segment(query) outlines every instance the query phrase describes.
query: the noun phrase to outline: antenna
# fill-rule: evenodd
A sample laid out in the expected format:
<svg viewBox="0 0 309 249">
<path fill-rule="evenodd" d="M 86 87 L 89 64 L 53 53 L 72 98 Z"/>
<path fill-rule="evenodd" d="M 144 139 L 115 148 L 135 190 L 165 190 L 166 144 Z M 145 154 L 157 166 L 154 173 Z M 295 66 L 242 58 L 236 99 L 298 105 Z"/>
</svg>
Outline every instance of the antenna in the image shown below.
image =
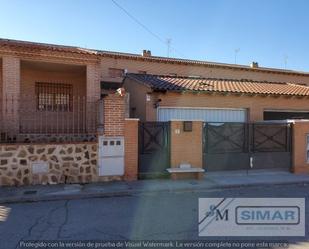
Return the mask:
<svg viewBox="0 0 309 249">
<path fill-rule="evenodd" d="M 171 43 L 172 39 L 171 38 L 167 38 L 166 40 L 167 48 L 167 57 L 169 57 L 171 48 Z"/>
<path fill-rule="evenodd" d="M 284 65 L 285 69 L 287 69 L 288 57 L 287 55 L 284 55 Z"/>
<path fill-rule="evenodd" d="M 234 50 L 234 64 L 236 64 L 237 60 L 237 55 L 240 50 L 240 48 L 238 48 Z"/>
</svg>

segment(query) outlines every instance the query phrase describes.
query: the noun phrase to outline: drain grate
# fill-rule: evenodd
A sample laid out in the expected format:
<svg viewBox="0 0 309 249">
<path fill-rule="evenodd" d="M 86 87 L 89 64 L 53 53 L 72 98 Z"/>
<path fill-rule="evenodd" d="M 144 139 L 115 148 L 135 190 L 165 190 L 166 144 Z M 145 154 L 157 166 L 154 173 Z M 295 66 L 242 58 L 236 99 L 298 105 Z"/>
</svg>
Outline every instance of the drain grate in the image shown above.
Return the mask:
<svg viewBox="0 0 309 249">
<path fill-rule="evenodd" d="M 33 194 L 37 194 L 37 190 L 26 190 L 28 191 L 24 191 L 23 194 L 26 195 Z"/>
</svg>

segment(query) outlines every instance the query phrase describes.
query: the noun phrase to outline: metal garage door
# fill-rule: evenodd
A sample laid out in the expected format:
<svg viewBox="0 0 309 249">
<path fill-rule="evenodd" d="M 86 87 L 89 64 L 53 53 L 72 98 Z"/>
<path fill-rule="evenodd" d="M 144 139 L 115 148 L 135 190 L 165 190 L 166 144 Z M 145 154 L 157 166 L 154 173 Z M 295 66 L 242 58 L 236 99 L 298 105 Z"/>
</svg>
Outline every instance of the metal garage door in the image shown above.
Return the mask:
<svg viewBox="0 0 309 249">
<path fill-rule="evenodd" d="M 256 169 L 282 169 L 289 170 L 291 165 L 291 127 L 289 123 L 234 123 L 228 122 L 230 123 L 204 123 L 203 142 L 203 162 L 204 168 L 208 171 Z"/>
<path fill-rule="evenodd" d="M 169 121 L 174 119 L 179 120 L 184 120 L 189 121 L 198 120 L 210 122 L 247 122 L 247 113 L 246 109 L 231 109 L 225 108 L 227 109 L 213 108 L 188 108 L 182 107 L 178 108 L 158 107 L 158 121 Z"/>
</svg>

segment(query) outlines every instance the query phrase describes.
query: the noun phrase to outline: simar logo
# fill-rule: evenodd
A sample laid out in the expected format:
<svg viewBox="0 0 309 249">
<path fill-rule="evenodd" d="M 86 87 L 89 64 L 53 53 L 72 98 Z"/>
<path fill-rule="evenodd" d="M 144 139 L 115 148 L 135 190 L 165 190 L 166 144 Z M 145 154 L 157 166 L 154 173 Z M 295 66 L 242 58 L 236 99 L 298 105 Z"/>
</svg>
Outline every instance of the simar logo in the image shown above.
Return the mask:
<svg viewBox="0 0 309 249">
<path fill-rule="evenodd" d="M 305 232 L 305 198 L 199 198 L 199 236 L 304 236 Z M 268 233 L 270 228 L 273 233 Z"/>
</svg>

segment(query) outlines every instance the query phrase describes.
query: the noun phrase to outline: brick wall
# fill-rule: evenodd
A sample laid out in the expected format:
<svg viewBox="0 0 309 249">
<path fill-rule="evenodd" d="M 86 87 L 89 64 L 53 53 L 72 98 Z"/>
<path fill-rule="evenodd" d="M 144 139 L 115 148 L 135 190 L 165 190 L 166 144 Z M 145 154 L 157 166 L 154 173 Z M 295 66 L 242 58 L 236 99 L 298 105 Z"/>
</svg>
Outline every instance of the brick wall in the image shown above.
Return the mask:
<svg viewBox="0 0 309 249">
<path fill-rule="evenodd" d="M 1 101 L 0 106 L 0 118 L 2 118 L 2 81 L 3 83 L 2 78 L 3 78 L 2 75 L 3 69 L 2 64 L 2 60 L 0 57 L 0 99 L 1 99 L 0 103 Z"/>
<path fill-rule="evenodd" d="M 171 167 L 178 167 L 182 163 L 189 163 L 193 167 L 202 168 L 203 164 L 202 157 L 203 159 L 202 146 L 202 134 L 203 128 L 202 130 L 203 121 L 196 121 L 192 122 L 192 132 L 183 132 L 183 122 L 179 121 L 171 121 Z"/>
<path fill-rule="evenodd" d="M 87 76 L 87 89 L 86 91 L 87 95 L 87 99 L 92 100 L 98 100 L 100 97 L 100 71 L 99 64 L 88 64 L 87 67 L 86 78 Z"/>
<path fill-rule="evenodd" d="M 137 180 L 138 168 L 138 124 L 139 120 L 137 119 L 126 119 L 125 122 L 125 129 L 124 133 L 125 139 L 125 174 L 124 179 L 127 180 Z"/>
<path fill-rule="evenodd" d="M 139 118 L 142 122 L 146 121 L 146 95 L 148 91 L 149 93 L 149 88 L 145 86 L 138 84 L 136 84 L 129 78 L 125 80 L 124 88 L 125 86 L 126 91 L 130 93 L 129 106 L 130 110 L 130 117 L 135 118 Z"/>
<path fill-rule="evenodd" d="M 64 127 L 68 129 L 76 131 L 83 126 L 85 122 L 83 118 L 85 110 L 83 104 L 86 103 L 86 70 L 70 72 L 62 71 L 50 71 L 36 68 L 30 66 L 25 63 L 22 63 L 21 70 L 21 82 L 20 86 L 21 92 L 20 100 L 22 104 L 22 111 L 20 114 L 21 125 L 23 129 L 35 132 L 36 127 L 39 132 L 42 127 L 39 128 L 35 121 L 39 119 L 45 122 L 39 126 L 43 126 L 43 130 L 53 130 Z M 41 112 L 37 113 L 37 101 L 33 98 L 35 95 L 35 86 L 36 82 L 41 82 L 53 84 L 57 83 L 68 84 L 72 85 L 73 90 L 74 114 L 71 112 L 63 112 L 57 113 L 52 111 L 48 112 Z"/>
<path fill-rule="evenodd" d="M 257 96 L 253 97 L 247 96 L 225 95 L 213 94 L 213 95 L 201 93 L 200 94 L 184 93 L 185 94 L 175 93 L 159 94 L 153 93 L 152 95 L 157 95 L 157 97 L 153 96 L 153 98 L 160 98 L 161 102 L 158 104 L 162 107 L 166 106 L 167 107 L 202 107 L 225 108 L 244 108 L 249 110 L 249 121 L 258 121 L 263 120 L 263 112 L 265 109 L 298 110 L 302 110 L 309 111 L 308 104 L 308 99 L 304 98 L 291 98 L 281 97 L 277 98 L 273 97 L 265 97 Z M 148 114 L 147 112 L 147 117 L 151 117 L 149 121 L 157 116 L 157 109 L 152 106 L 147 107 Z M 134 94 L 130 93 L 132 99 L 134 98 Z"/>
<path fill-rule="evenodd" d="M 292 169 L 294 173 L 309 173 L 309 162 L 307 162 L 307 137 L 309 134 L 309 121 L 297 121 L 293 124 L 292 147 L 293 152 L 292 157 Z"/>
<path fill-rule="evenodd" d="M 151 57 L 148 59 L 143 57 L 138 59 L 131 58 L 117 57 L 114 55 L 102 57 L 94 53 L 92 55 L 83 53 L 82 49 L 77 53 L 72 53 L 64 51 L 54 50 L 46 50 L 42 47 L 38 46 L 33 46 L 29 47 L 25 46 L 15 46 L 0 46 L 0 57 L 7 55 L 12 55 L 17 54 L 25 59 L 40 61 L 52 61 L 56 60 L 68 63 L 79 63 L 84 65 L 87 64 L 98 63 L 100 66 L 100 78 L 104 80 L 111 80 L 108 75 L 108 69 L 113 68 L 128 69 L 129 72 L 145 71 L 152 74 L 176 74 L 180 76 L 197 76 L 221 78 L 236 79 L 242 79 L 244 78 L 258 80 L 265 80 L 283 82 L 304 83 L 309 84 L 309 76 L 293 74 L 276 73 L 267 71 L 263 72 L 259 72 L 258 69 L 253 69 L 245 70 L 242 68 L 216 67 L 212 65 L 190 64 L 171 62 L 169 63 L 165 62 L 151 61 Z"/>
<path fill-rule="evenodd" d="M 242 68 L 217 67 L 212 65 L 190 64 L 171 62 L 159 62 L 155 60 L 152 61 L 146 58 L 138 58 L 140 59 L 115 57 L 108 56 L 100 57 L 94 53 L 93 55 L 88 54 L 79 53 L 74 53 L 52 50 L 45 50 L 39 46 L 29 48 L 25 46 L 2 46 L 0 49 L 0 57 L 8 55 L 17 54 L 22 58 L 25 59 L 40 61 L 52 61 L 56 60 L 68 63 L 77 63 L 85 65 L 87 64 L 95 67 L 99 67 L 99 78 L 107 81 L 116 79 L 109 77 L 108 69 L 111 68 L 128 69 L 128 72 L 134 72 L 145 71 L 151 74 L 176 74 L 180 76 L 196 76 L 220 78 L 235 79 L 243 79 L 264 80 L 282 82 L 304 83 L 309 84 L 309 76 L 293 74 L 277 73 L 271 72 L 269 71 L 261 72 L 256 69 L 245 70 Z"/>
<path fill-rule="evenodd" d="M 99 61 L 97 56 L 78 53 L 65 52 L 61 51 L 49 50 L 48 51 L 38 47 L 36 48 L 29 48 L 21 46 L 14 47 L 4 46 L 0 47 L 0 57 L 9 56 L 14 55 L 12 56 L 18 55 L 22 60 L 26 60 L 33 61 L 58 63 L 75 64 L 84 65 L 90 63 L 98 63 Z"/>
<path fill-rule="evenodd" d="M 63 70 L 59 71 L 52 71 L 44 70 L 29 66 L 23 63 L 22 62 L 21 71 L 21 95 L 29 99 L 29 96 L 33 96 L 35 93 L 35 82 L 57 83 L 61 83 L 68 84 L 72 85 L 73 89 L 73 96 L 86 96 L 86 74 L 85 70 L 81 71 L 74 71 L 72 72 Z"/>
<path fill-rule="evenodd" d="M 110 93 L 109 95 L 104 98 L 104 135 L 107 136 L 124 136 L 124 129 L 125 109 L 125 101 L 124 97 L 119 96 L 115 93 Z"/>
<path fill-rule="evenodd" d="M 20 59 L 16 57 L 10 56 L 4 56 L 2 59 L 2 68 L 3 70 L 2 75 L 3 79 L 2 86 L 2 105 L 5 106 L 7 102 L 7 97 L 11 100 L 10 103 L 12 109 L 18 110 L 18 101 L 12 101 L 11 98 L 14 96 L 19 96 L 20 92 Z M 13 132 L 18 129 L 19 125 L 19 118 L 17 112 L 5 112 L 3 107 L 3 118 L 6 122 L 7 127 L 10 127 L 10 130 Z"/>
<path fill-rule="evenodd" d="M 238 79 L 264 80 L 278 82 L 283 82 L 304 83 L 309 84 L 309 77 L 307 76 L 294 75 L 282 74 L 266 72 L 258 72 L 254 69 L 247 71 L 242 69 L 220 68 L 202 65 L 195 65 L 171 63 L 141 60 L 119 58 L 115 58 L 103 57 L 101 60 L 101 79 L 108 81 L 115 80 L 114 78 L 110 78 L 108 72 L 108 68 L 112 68 L 127 69 L 131 73 L 138 73 L 138 71 L 145 71 L 149 74 L 157 74 L 161 75 L 166 74 L 176 74 L 179 76 L 199 76 L 213 78 Z"/>
<path fill-rule="evenodd" d="M 2 58 L 3 64 L 3 92 L 10 96 L 13 95 L 19 94 L 20 90 L 20 59 L 16 57 L 9 56 L 5 56 Z"/>
</svg>

